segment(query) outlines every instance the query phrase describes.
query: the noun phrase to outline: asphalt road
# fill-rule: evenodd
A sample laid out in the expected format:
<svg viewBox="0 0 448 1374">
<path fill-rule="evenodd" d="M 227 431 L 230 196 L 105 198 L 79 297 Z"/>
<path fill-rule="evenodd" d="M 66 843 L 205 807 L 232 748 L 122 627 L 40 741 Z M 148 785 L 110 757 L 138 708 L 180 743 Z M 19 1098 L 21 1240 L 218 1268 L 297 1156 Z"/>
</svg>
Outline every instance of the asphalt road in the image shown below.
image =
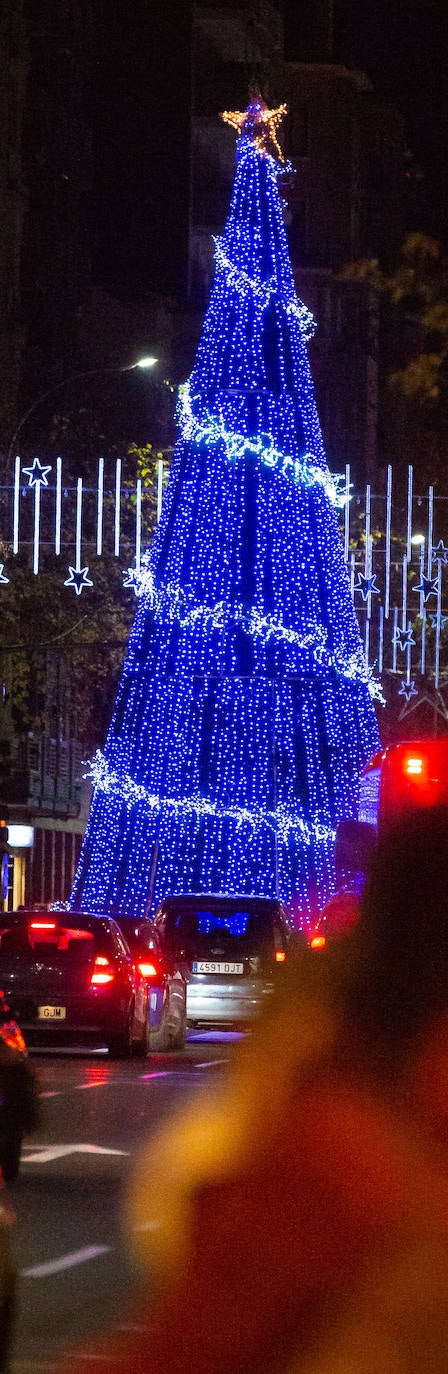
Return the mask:
<svg viewBox="0 0 448 1374">
<path fill-rule="evenodd" d="M 32 1055 L 38 1077 L 42 1115 L 40 1129 L 25 1142 L 20 1178 L 10 1193 L 17 1217 L 15 1244 L 19 1275 L 19 1306 L 12 1357 L 12 1374 L 56 1374 L 60 1359 L 89 1349 L 102 1331 L 126 1324 L 126 1305 L 137 1283 L 121 1222 L 122 1195 L 136 1150 L 165 1117 L 174 1114 L 191 1097 L 206 1092 L 210 1082 L 225 1071 L 238 1037 L 211 1033 L 191 1036 L 184 1052 L 121 1063 L 110 1061 L 104 1052 Z"/>
</svg>

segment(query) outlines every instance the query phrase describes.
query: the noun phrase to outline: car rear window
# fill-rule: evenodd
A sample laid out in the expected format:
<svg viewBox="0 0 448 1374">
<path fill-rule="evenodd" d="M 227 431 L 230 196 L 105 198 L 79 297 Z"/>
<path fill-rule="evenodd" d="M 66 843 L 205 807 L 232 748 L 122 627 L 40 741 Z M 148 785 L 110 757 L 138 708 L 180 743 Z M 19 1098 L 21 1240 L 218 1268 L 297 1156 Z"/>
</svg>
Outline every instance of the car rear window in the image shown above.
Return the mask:
<svg viewBox="0 0 448 1374">
<path fill-rule="evenodd" d="M 2 960 L 15 955 L 57 959 L 65 963 L 94 958 L 97 954 L 112 955 L 115 951 L 115 944 L 112 933 L 102 921 L 97 928 L 89 926 L 86 922 L 79 923 L 75 915 L 71 922 L 55 920 L 50 916 L 31 914 L 4 913 L 0 920 L 0 969 Z"/>
<path fill-rule="evenodd" d="M 229 954 L 239 952 L 248 956 L 260 955 L 284 946 L 283 936 L 278 920 L 274 918 L 274 911 L 268 907 L 255 909 L 241 901 L 232 905 L 217 907 L 213 904 L 199 904 L 181 908 L 165 908 L 163 923 L 165 939 L 172 950 L 177 953 L 183 951 L 187 954 L 205 954 L 221 944 Z"/>
</svg>

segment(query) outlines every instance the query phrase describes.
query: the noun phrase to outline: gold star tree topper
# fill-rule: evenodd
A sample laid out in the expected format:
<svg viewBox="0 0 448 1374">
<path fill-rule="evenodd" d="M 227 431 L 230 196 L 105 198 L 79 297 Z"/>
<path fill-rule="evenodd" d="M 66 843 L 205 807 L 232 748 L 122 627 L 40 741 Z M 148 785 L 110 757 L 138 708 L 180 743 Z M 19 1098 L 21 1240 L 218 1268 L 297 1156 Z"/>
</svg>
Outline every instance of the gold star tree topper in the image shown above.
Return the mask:
<svg viewBox="0 0 448 1374">
<path fill-rule="evenodd" d="M 268 154 L 277 158 L 283 164 L 285 160 L 276 136 L 277 127 L 287 112 L 287 104 L 282 104 L 275 109 L 268 108 L 262 97 L 258 93 L 251 96 L 249 105 L 245 111 L 222 111 L 221 119 L 237 130 L 240 135 L 246 135 L 252 139 L 257 150 L 262 155 Z"/>
</svg>

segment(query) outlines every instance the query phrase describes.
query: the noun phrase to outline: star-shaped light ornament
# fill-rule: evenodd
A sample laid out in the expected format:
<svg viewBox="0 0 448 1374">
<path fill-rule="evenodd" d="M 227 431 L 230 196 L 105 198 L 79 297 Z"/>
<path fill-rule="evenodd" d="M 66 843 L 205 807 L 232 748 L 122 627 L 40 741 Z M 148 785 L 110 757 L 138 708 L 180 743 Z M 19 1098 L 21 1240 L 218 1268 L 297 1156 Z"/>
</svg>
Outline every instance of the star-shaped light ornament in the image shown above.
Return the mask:
<svg viewBox="0 0 448 1374">
<path fill-rule="evenodd" d="M 412 589 L 416 592 L 423 593 L 425 603 L 430 595 L 437 595 L 438 591 L 438 577 L 432 578 L 422 575 L 421 582 Z"/>
<path fill-rule="evenodd" d="M 36 456 L 31 467 L 23 467 L 21 471 L 28 475 L 28 487 L 37 487 L 40 483 L 44 486 L 48 486 L 47 474 L 51 472 L 51 465 L 42 465 Z"/>
<path fill-rule="evenodd" d="M 432 557 L 433 561 L 441 561 L 445 566 L 448 562 L 448 546 L 445 546 L 442 540 L 439 540 L 438 544 L 432 548 Z"/>
<path fill-rule="evenodd" d="M 251 138 L 258 152 L 262 155 L 268 154 L 284 164 L 285 160 L 276 135 L 277 127 L 287 112 L 287 104 L 282 104 L 274 109 L 269 109 L 259 93 L 252 97 L 246 110 L 241 112 L 235 111 L 223 111 L 220 117 L 241 135 Z"/>
<path fill-rule="evenodd" d="M 4 567 L 4 563 L 0 563 L 0 584 L 8 584 L 10 580 L 4 573 L 3 571 Z"/>
<path fill-rule="evenodd" d="M 429 616 L 431 627 L 436 630 L 439 623 L 441 632 L 444 629 L 445 625 L 448 621 L 448 616 L 440 614 L 440 617 L 435 613 Z"/>
<path fill-rule="evenodd" d="M 397 627 L 394 632 L 393 639 L 393 643 L 399 647 L 401 651 L 405 651 L 406 648 L 415 645 L 416 642 L 412 634 L 412 629 L 409 625 L 407 629 Z"/>
<path fill-rule="evenodd" d="M 369 594 L 380 594 L 380 590 L 376 583 L 376 573 L 368 577 L 358 573 L 358 581 L 355 587 L 355 591 L 360 591 L 364 601 L 366 601 Z"/>
<path fill-rule="evenodd" d="M 408 703 L 413 697 L 418 695 L 418 690 L 415 685 L 415 681 L 411 679 L 409 682 L 402 680 L 398 695 L 404 697 Z"/>
<path fill-rule="evenodd" d="M 126 588 L 133 588 L 136 597 L 139 597 L 141 593 L 141 576 L 140 571 L 135 568 L 129 568 L 123 572 L 123 586 Z"/>
<path fill-rule="evenodd" d="M 64 582 L 64 586 L 73 587 L 77 596 L 81 595 L 82 590 L 86 587 L 93 587 L 93 582 L 88 578 L 89 566 L 79 569 L 69 566 L 69 576 Z"/>
</svg>

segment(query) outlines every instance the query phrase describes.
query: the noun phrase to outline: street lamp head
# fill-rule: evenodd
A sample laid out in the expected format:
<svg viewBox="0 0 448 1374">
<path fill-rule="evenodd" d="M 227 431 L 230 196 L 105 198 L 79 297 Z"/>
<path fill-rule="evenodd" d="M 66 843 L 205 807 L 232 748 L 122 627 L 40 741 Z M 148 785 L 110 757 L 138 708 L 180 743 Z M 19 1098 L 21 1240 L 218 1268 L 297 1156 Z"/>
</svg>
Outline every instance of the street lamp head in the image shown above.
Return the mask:
<svg viewBox="0 0 448 1374">
<path fill-rule="evenodd" d="M 135 368 L 146 369 L 151 368 L 157 364 L 158 358 L 151 355 L 141 357 L 133 366 Z"/>
<path fill-rule="evenodd" d="M 417 546 L 421 545 L 425 543 L 425 536 L 422 534 L 414 534 L 411 539 L 411 544 Z"/>
</svg>

